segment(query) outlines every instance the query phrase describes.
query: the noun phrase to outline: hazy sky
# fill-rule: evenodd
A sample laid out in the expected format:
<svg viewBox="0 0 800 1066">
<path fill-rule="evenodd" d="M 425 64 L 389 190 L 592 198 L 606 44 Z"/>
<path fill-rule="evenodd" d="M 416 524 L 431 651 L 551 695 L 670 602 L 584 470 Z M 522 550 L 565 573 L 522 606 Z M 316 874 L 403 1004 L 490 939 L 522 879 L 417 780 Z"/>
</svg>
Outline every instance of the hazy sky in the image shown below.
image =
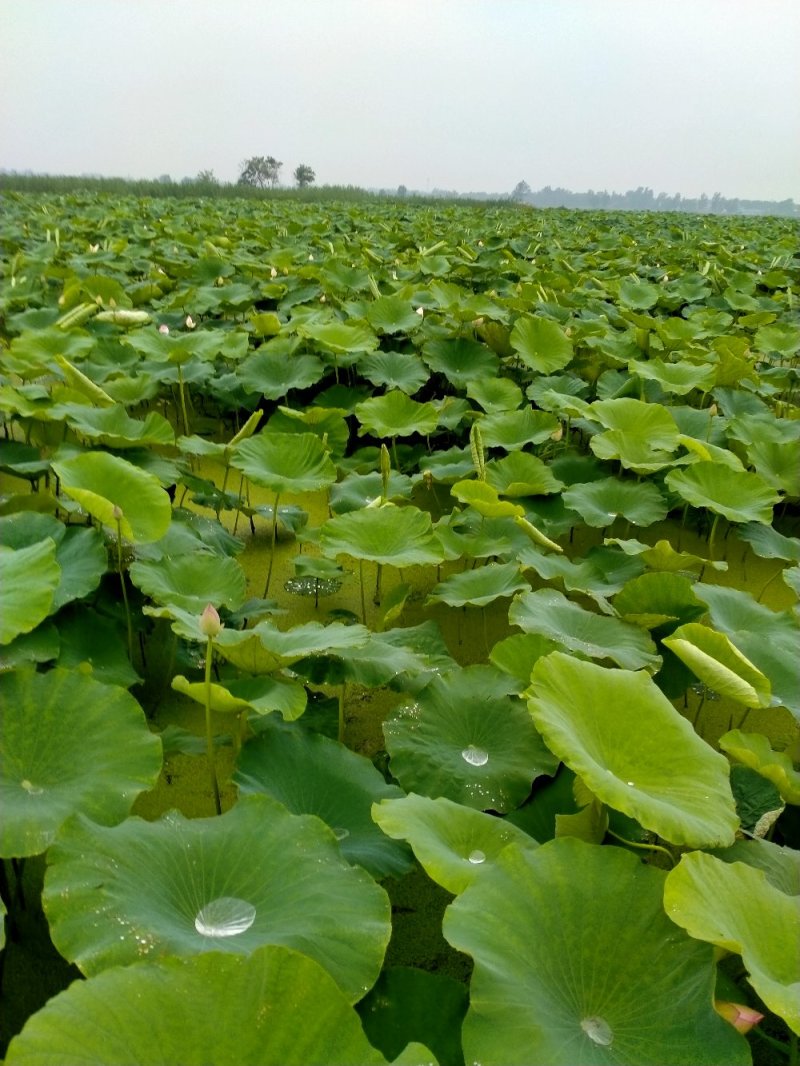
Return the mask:
<svg viewBox="0 0 800 1066">
<path fill-rule="evenodd" d="M 704 192 L 749 198 L 800 198 L 800 1 L 791 0 L 0 0 L 0 168 L 55 173 L 185 177 L 211 167 L 222 180 L 234 180 L 248 155 L 272 155 L 283 162 L 283 182 L 301 161 L 315 168 L 318 182 L 396 188 L 508 191 L 523 178 L 535 189 L 545 185 L 622 191 L 641 185 L 691 196 Z"/>
</svg>

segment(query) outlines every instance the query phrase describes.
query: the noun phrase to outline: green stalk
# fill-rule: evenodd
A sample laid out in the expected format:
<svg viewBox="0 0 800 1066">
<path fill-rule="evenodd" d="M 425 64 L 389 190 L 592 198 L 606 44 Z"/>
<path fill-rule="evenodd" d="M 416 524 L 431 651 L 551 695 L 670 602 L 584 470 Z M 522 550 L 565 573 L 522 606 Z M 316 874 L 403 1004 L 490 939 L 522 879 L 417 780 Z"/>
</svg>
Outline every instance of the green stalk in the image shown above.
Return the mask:
<svg viewBox="0 0 800 1066">
<path fill-rule="evenodd" d="M 205 666 L 205 716 L 207 755 L 212 789 L 214 795 L 216 814 L 221 815 L 221 802 L 215 764 L 215 756 L 211 717 L 211 676 L 213 656 L 213 639 L 210 635 L 207 639 Z"/>
<path fill-rule="evenodd" d="M 714 560 L 714 543 L 719 517 L 719 513 L 716 513 L 713 520 L 708 542 L 709 560 L 713 562 Z"/>
<path fill-rule="evenodd" d="M 117 532 L 117 563 L 126 617 L 129 662 L 133 663 L 133 632 L 132 621 L 122 561 L 122 546 L 121 523 L 122 512 L 120 508 L 115 505 L 114 510 L 114 516 L 116 520 Z"/>
<path fill-rule="evenodd" d="M 633 842 L 617 834 L 610 829 L 607 829 L 608 835 L 619 841 L 627 846 L 637 849 L 653 851 L 666 855 L 670 862 L 671 867 L 675 867 L 675 860 L 672 854 L 664 847 L 657 845 Z"/>
<path fill-rule="evenodd" d="M 271 533 L 271 540 L 270 559 L 265 587 L 263 597 L 267 598 L 269 590 L 273 568 L 276 542 L 279 493 L 276 493 L 273 506 L 273 515 Z"/>
<path fill-rule="evenodd" d="M 189 436 L 190 432 L 185 393 L 185 388 L 181 365 L 179 363 L 178 370 L 179 393 L 182 415 L 183 426 L 185 435 Z"/>
<path fill-rule="evenodd" d="M 362 622 L 366 627 L 367 621 L 364 588 L 363 559 L 359 559 L 359 569 L 360 589 L 362 616 Z"/>
<path fill-rule="evenodd" d="M 376 606 L 379 606 L 381 602 L 381 591 L 382 571 L 383 567 L 381 563 L 376 563 L 376 583 L 374 600 L 373 601 Z"/>
</svg>

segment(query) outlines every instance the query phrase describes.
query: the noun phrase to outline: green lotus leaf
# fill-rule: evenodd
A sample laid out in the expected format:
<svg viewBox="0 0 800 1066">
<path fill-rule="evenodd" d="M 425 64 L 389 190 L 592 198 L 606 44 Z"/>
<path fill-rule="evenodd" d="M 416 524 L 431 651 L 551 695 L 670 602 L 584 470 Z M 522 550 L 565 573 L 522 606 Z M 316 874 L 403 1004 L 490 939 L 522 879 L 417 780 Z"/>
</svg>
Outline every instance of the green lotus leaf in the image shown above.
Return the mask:
<svg viewBox="0 0 800 1066">
<path fill-rule="evenodd" d="M 737 533 L 739 539 L 749 544 L 753 552 L 761 558 L 779 559 L 785 561 L 800 562 L 800 538 L 785 536 L 771 526 L 752 521 L 738 528 Z"/>
<path fill-rule="evenodd" d="M 731 847 L 716 853 L 716 857 L 731 863 L 742 862 L 764 872 L 768 882 L 788 896 L 800 896 L 800 853 L 791 847 L 781 846 L 764 839 L 738 839 Z"/>
<path fill-rule="evenodd" d="M 31 632 L 51 613 L 54 597 L 61 580 L 61 569 L 56 560 L 57 545 L 50 536 L 32 545 L 16 550 L 0 546 L 0 645 L 6 645 L 19 635 Z"/>
<path fill-rule="evenodd" d="M 394 839 L 407 841 L 430 878 L 455 896 L 461 892 L 488 868 L 507 845 L 515 843 L 522 849 L 539 847 L 534 839 L 507 821 L 441 797 L 434 799 L 413 794 L 400 798 L 383 800 L 372 807 L 372 817 L 386 835 Z"/>
<path fill-rule="evenodd" d="M 350 432 L 344 417 L 345 409 L 337 407 L 310 406 L 302 410 L 296 410 L 282 405 L 270 416 L 267 426 L 268 432 L 295 433 L 312 433 L 320 439 L 335 461 L 341 460 L 347 448 Z"/>
<path fill-rule="evenodd" d="M 706 508 L 734 522 L 756 522 L 768 525 L 772 522 L 773 505 L 780 500 L 779 494 L 758 474 L 748 471 L 737 471 L 713 462 L 698 462 L 686 468 L 673 470 L 668 473 L 665 480 L 669 489 L 693 506 Z"/>
<path fill-rule="evenodd" d="M 379 297 L 366 307 L 366 319 L 375 330 L 382 334 L 411 333 L 420 327 L 422 320 L 413 307 L 410 300 L 397 295 L 388 295 Z"/>
<path fill-rule="evenodd" d="M 535 411 L 528 406 L 519 410 L 498 412 L 484 416 L 479 422 L 484 444 L 488 447 L 501 447 L 508 451 L 520 450 L 528 444 L 540 444 L 550 439 L 559 429 L 559 421 L 549 412 Z"/>
<path fill-rule="evenodd" d="M 624 278 L 619 285 L 619 295 L 620 301 L 624 306 L 638 310 L 646 310 L 655 306 L 658 301 L 660 294 L 659 288 L 650 282 L 637 278 Z"/>
<path fill-rule="evenodd" d="M 499 377 L 479 378 L 468 381 L 466 387 L 467 396 L 478 403 L 487 414 L 503 411 L 511 411 L 521 407 L 523 400 L 522 392 L 517 384 L 506 378 Z"/>
<path fill-rule="evenodd" d="M 284 632 L 268 621 L 262 621 L 249 630 L 223 630 L 214 638 L 214 646 L 228 661 L 251 674 L 270 673 L 289 666 L 308 656 L 337 656 L 346 650 L 364 646 L 370 638 L 369 632 L 364 626 L 335 623 L 325 626 L 316 622 L 296 625 Z"/>
<path fill-rule="evenodd" d="M 601 480 L 571 486 L 563 491 L 562 498 L 567 507 L 579 513 L 588 526 L 601 528 L 609 526 L 618 515 L 637 526 L 645 527 L 663 520 L 668 513 L 669 507 L 656 486 L 647 482 L 640 484 L 634 481 L 623 481 L 617 478 L 606 478 Z"/>
<path fill-rule="evenodd" d="M 701 852 L 682 855 L 679 865 L 668 874 L 664 892 L 664 906 L 670 918 L 692 936 L 741 955 L 752 985 L 765 1004 L 783 1019 L 795 1033 L 800 1033 L 800 953 L 797 946 L 800 942 L 800 911 L 795 900 L 772 885 L 763 871 L 740 862 L 726 863 L 715 857 Z"/>
<path fill-rule="evenodd" d="M 0 704 L 2 708 L 2 768 L 0 782 L 4 815 L 0 835 L 0 855 L 22 857 L 46 851 L 60 827 L 73 813 L 80 812 L 107 826 L 126 817 L 137 794 L 154 785 L 161 768 L 161 743 L 148 729 L 140 705 L 124 689 L 99 683 L 83 673 L 57 668 L 41 675 L 27 669 L 0 676 Z"/>
<path fill-rule="evenodd" d="M 198 551 L 187 555 L 167 556 L 158 560 L 133 562 L 129 569 L 131 581 L 145 594 L 160 604 L 175 605 L 189 612 L 201 613 L 209 603 L 216 607 L 238 608 L 244 601 L 246 594 L 246 576 L 241 566 L 234 558 Z"/>
<path fill-rule="evenodd" d="M 234 778 L 241 795 L 266 794 L 279 801 L 293 813 L 315 815 L 329 826 L 338 840 L 342 855 L 350 862 L 363 866 L 375 879 L 407 873 L 412 864 L 408 849 L 393 842 L 377 828 L 371 817 L 371 805 L 385 798 L 392 799 L 404 795 L 397 786 L 388 785 L 380 773 L 367 758 L 350 751 L 339 743 L 324 736 L 295 729 L 268 727 L 243 747 Z"/>
<path fill-rule="evenodd" d="M 209 686 L 208 696 L 211 710 L 220 713 L 240 713 L 248 710 L 252 707 L 249 701 L 235 696 L 223 685 L 212 682 Z M 206 704 L 206 686 L 204 682 L 191 682 L 182 675 L 177 675 L 172 678 L 171 685 L 172 689 L 184 695 L 203 706 Z"/>
<path fill-rule="evenodd" d="M 539 634 L 522 633 L 515 634 L 500 641 L 492 647 L 489 658 L 492 664 L 512 677 L 518 684 L 519 692 L 528 687 L 532 667 L 538 659 L 558 649 L 559 644 Z"/>
<path fill-rule="evenodd" d="M 328 1066 L 381 1066 L 386 1060 L 367 1040 L 357 1014 L 331 976 L 314 960 L 282 946 L 263 946 L 246 956 L 215 952 L 189 958 L 173 958 L 107 970 L 88 981 L 77 981 L 33 1016 L 9 1047 L 8 1066 L 62 1066 L 67 1062 L 91 1066 L 136 1062 L 137 1066 L 233 1064 L 240 1066 L 308 1066 L 311 1062 Z"/>
<path fill-rule="evenodd" d="M 497 356 L 491 349 L 476 341 L 466 338 L 429 340 L 423 347 L 422 356 L 431 371 L 440 373 L 457 389 L 465 389 L 472 380 L 480 379 L 496 378 L 500 362 Z"/>
<path fill-rule="evenodd" d="M 457 481 L 474 472 L 474 466 L 469 448 L 454 447 L 447 449 L 433 452 L 428 455 L 421 456 L 419 463 L 419 469 L 422 474 L 435 481 L 445 483 L 451 483 Z"/>
<path fill-rule="evenodd" d="M 616 618 L 601 616 L 570 601 L 561 593 L 551 588 L 519 594 L 512 603 L 509 612 L 509 622 L 527 632 L 543 635 L 569 650 L 597 659 L 610 659 L 627 670 L 654 669 L 660 665 L 661 660 L 648 633 L 639 627 Z"/>
<path fill-rule="evenodd" d="M 174 810 L 155 823 L 134 817 L 111 829 L 94 825 L 84 818 L 74 819 L 63 829 L 51 850 L 42 899 L 57 949 L 89 976 L 116 964 L 127 965 L 144 957 L 185 956 L 217 950 L 247 955 L 265 943 L 300 949 L 323 965 L 352 1002 L 362 997 L 378 975 L 390 932 L 388 898 L 367 873 L 343 861 L 334 834 L 315 817 L 292 815 L 282 804 L 262 794 L 245 797 L 220 817 L 188 820 Z"/>
<path fill-rule="evenodd" d="M 304 322 L 298 331 L 301 335 L 309 337 L 335 354 L 342 366 L 342 355 L 347 360 L 351 357 L 357 358 L 362 353 L 370 352 L 378 347 L 378 337 L 364 324 L 348 324 L 338 321 L 328 322 Z"/>
<path fill-rule="evenodd" d="M 554 476 L 550 467 L 537 457 L 525 452 L 515 451 L 499 460 L 489 462 L 486 466 L 486 481 L 500 494 L 513 497 L 543 495 L 559 492 L 564 488 L 564 483 Z"/>
<path fill-rule="evenodd" d="M 388 503 L 380 506 L 335 516 L 322 525 L 320 535 L 320 546 L 323 553 L 329 556 L 347 555 L 353 558 L 401 567 L 416 565 L 436 564 L 441 561 L 442 556 L 434 536 L 430 516 L 414 507 L 408 506 L 400 507 Z"/>
<path fill-rule="evenodd" d="M 550 374 L 563 369 L 571 362 L 573 354 L 572 341 L 555 321 L 538 316 L 522 315 L 516 321 L 510 335 L 511 347 L 526 366 L 540 374 Z"/>
<path fill-rule="evenodd" d="M 662 909 L 664 874 L 622 849 L 587 844 L 573 838 L 559 838 L 531 851 L 510 847 L 450 905 L 444 919 L 444 934 L 449 942 L 475 959 L 468 1010 L 463 1029 L 465 1059 L 491 1066 L 530 1066 L 533 1062 L 555 1066 L 595 1066 L 621 1064 L 672 1066 L 746 1066 L 750 1061 L 748 1042 L 712 1009 L 715 963 L 710 949 L 676 933 Z"/>
<path fill-rule="evenodd" d="M 122 448 L 145 445 L 169 445 L 175 443 L 175 434 L 169 422 L 156 411 L 149 412 L 144 420 L 132 419 L 121 404 L 102 408 L 76 404 L 64 404 L 57 408 L 58 413 L 62 413 L 68 425 L 80 435 L 100 442 L 114 448 Z"/>
<path fill-rule="evenodd" d="M 290 389 L 305 389 L 319 382 L 326 372 L 326 367 L 319 359 L 311 355 L 293 355 L 287 358 L 284 354 L 270 351 L 268 346 L 247 358 L 237 367 L 236 375 L 249 392 L 260 394 L 270 400 L 277 400 L 286 396 Z"/>
<path fill-rule="evenodd" d="M 525 722 L 524 705 L 509 693 L 514 685 L 491 667 L 475 666 L 451 671 L 432 681 L 419 695 L 415 704 L 400 707 L 390 714 L 382 726 L 393 774 L 406 790 L 434 797 L 442 796 L 472 808 L 504 812 L 519 805 L 528 795 L 534 777 L 555 772 L 556 762 L 529 721 Z"/>
<path fill-rule="evenodd" d="M 636 623 L 648 629 L 656 629 L 668 622 L 674 625 L 691 622 L 705 613 L 705 607 L 696 597 L 691 580 L 681 574 L 659 571 L 644 573 L 626 582 L 614 599 L 614 609 L 624 620 Z"/>
<path fill-rule="evenodd" d="M 356 405 L 355 414 L 360 424 L 359 435 L 370 433 L 381 438 L 405 437 L 415 433 L 429 435 L 435 431 L 438 421 L 438 414 L 433 404 L 414 401 L 405 392 L 395 389 L 383 395 L 371 398 Z"/>
<path fill-rule="evenodd" d="M 141 678 L 130 662 L 124 628 L 124 620 L 120 619 L 118 624 L 109 624 L 108 616 L 85 604 L 76 604 L 61 611 L 58 618 L 58 636 L 60 644 L 58 655 L 58 666 L 70 669 L 76 668 L 85 673 L 90 671 L 94 679 L 105 684 L 128 688 L 140 682 Z"/>
<path fill-rule="evenodd" d="M 723 561 L 712 561 L 685 551 L 677 552 L 667 540 L 659 540 L 652 546 L 633 539 L 626 540 L 611 538 L 606 543 L 610 545 L 617 545 L 627 555 L 640 555 L 643 562 L 653 571 L 698 574 L 705 568 L 721 571 L 727 570 L 727 563 Z"/>
<path fill-rule="evenodd" d="M 452 486 L 451 493 L 455 499 L 472 507 L 483 517 L 524 516 L 525 512 L 523 506 L 499 499 L 498 490 L 486 481 L 478 480 L 463 480 L 456 483 Z"/>
<path fill-rule="evenodd" d="M 533 721 L 550 749 L 580 777 L 597 798 L 674 844 L 696 847 L 722 847 L 732 844 L 738 824 L 729 778 L 727 760 L 704 742 L 644 672 L 608 669 L 556 652 L 537 661 L 526 696 Z"/>
<path fill-rule="evenodd" d="M 331 509 L 335 515 L 358 510 L 368 506 L 381 497 L 383 490 L 383 482 L 381 473 L 377 471 L 366 474 L 350 474 L 331 488 L 330 499 Z M 406 475 L 391 471 L 388 484 L 388 500 L 409 499 L 413 489 L 413 480 Z"/>
<path fill-rule="evenodd" d="M 659 405 L 625 397 L 596 401 L 591 405 L 590 418 L 599 421 L 607 431 L 595 434 L 590 441 L 590 449 L 599 459 L 610 460 L 617 459 L 626 467 L 637 473 L 646 473 L 658 470 L 671 464 L 673 455 L 679 444 L 680 435 L 677 424 L 668 409 Z"/>
<path fill-rule="evenodd" d="M 563 554 L 543 553 L 532 545 L 527 545 L 517 556 L 524 569 L 532 569 L 545 581 L 560 580 L 567 590 L 585 593 L 595 600 L 604 614 L 611 614 L 615 612 L 608 602 L 608 597 L 618 593 L 626 583 L 641 575 L 644 568 L 642 562 L 634 556 L 629 556 L 612 546 L 596 545 L 589 549 L 585 557 L 572 559 Z"/>
<path fill-rule="evenodd" d="M 745 733 L 738 729 L 727 732 L 719 739 L 719 747 L 738 763 L 751 767 L 776 786 L 785 802 L 793 804 L 800 804 L 800 773 L 794 768 L 791 758 L 786 753 L 773 750 L 767 737 L 758 733 Z"/>
<path fill-rule="evenodd" d="M 171 520 L 172 510 L 170 498 L 156 477 L 125 460 L 105 452 L 82 453 L 74 458 L 52 463 L 52 467 L 60 481 L 62 490 L 77 502 L 85 512 L 116 533 L 117 525 L 116 511 L 121 511 L 119 525 L 122 536 L 134 544 L 158 541 L 167 531 Z"/>
<path fill-rule="evenodd" d="M 644 380 L 656 381 L 666 393 L 683 396 L 695 389 L 707 392 L 714 386 L 716 379 L 716 367 L 709 364 L 696 365 L 688 361 L 668 362 L 656 357 L 647 361 L 631 360 L 628 365 L 629 371 Z"/>
<path fill-rule="evenodd" d="M 771 688 L 768 678 L 741 653 L 726 635 L 699 623 L 687 623 L 674 631 L 663 643 L 711 689 L 748 707 L 768 707 L 771 702 Z"/>
<path fill-rule="evenodd" d="M 483 607 L 502 597 L 510 597 L 523 590 L 529 590 L 529 583 L 521 577 L 519 567 L 516 563 L 489 563 L 482 567 L 453 574 L 436 585 L 428 596 L 427 603 L 440 601 L 454 607 L 464 606 L 469 604 Z"/>
<path fill-rule="evenodd" d="M 429 372 L 419 357 L 413 354 L 380 351 L 371 354 L 360 362 L 359 369 L 363 377 L 376 386 L 382 386 L 388 390 L 399 390 L 408 395 L 414 395 L 429 379 Z"/>
<path fill-rule="evenodd" d="M 0 646 L 0 672 L 12 670 L 29 663 L 44 663 L 58 658 L 60 645 L 59 633 L 53 623 L 41 624 L 31 632 L 19 635 L 7 644 Z"/>
<path fill-rule="evenodd" d="M 237 444 L 231 454 L 231 465 L 242 472 L 255 484 L 269 489 L 276 494 L 314 492 L 325 488 L 336 480 L 336 470 L 321 440 L 312 433 L 287 433 L 264 431 Z"/>
</svg>

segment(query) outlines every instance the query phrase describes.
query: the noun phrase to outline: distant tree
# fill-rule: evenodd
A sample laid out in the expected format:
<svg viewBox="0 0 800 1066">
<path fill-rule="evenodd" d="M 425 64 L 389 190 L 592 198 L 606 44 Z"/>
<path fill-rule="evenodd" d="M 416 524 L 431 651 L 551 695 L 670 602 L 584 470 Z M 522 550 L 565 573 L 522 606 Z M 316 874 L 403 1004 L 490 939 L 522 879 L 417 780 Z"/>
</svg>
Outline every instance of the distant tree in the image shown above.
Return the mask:
<svg viewBox="0 0 800 1066">
<path fill-rule="evenodd" d="M 166 173 L 161 175 L 156 179 L 158 183 L 165 184 L 172 184 L 173 180 L 170 174 Z"/>
<path fill-rule="evenodd" d="M 300 164 L 295 169 L 293 173 L 293 177 L 298 187 L 304 188 L 312 184 L 317 179 L 314 170 L 309 166 L 305 164 Z"/>
<path fill-rule="evenodd" d="M 407 187 L 403 184 L 398 186 L 396 195 L 400 198 L 404 198 L 408 196 L 408 191 Z"/>
<path fill-rule="evenodd" d="M 515 201 L 523 201 L 531 195 L 531 188 L 525 180 L 518 182 L 511 194 L 511 199 Z"/>
<path fill-rule="evenodd" d="M 260 157 L 256 156 L 244 161 L 241 165 L 240 175 L 237 184 L 242 185 L 264 188 L 268 185 L 273 187 L 278 184 L 280 170 L 283 164 L 271 156 L 267 157 Z"/>
<path fill-rule="evenodd" d="M 195 180 L 199 183 L 218 185 L 220 180 L 215 175 L 213 169 L 205 169 L 198 172 Z"/>
</svg>

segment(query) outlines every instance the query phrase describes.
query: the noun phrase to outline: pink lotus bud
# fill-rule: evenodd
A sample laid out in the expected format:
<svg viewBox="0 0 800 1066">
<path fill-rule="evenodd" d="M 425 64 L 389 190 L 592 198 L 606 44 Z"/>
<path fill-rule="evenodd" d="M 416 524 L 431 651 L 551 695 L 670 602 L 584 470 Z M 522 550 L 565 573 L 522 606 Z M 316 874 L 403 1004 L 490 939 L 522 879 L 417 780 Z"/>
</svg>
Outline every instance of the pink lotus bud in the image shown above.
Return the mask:
<svg viewBox="0 0 800 1066">
<path fill-rule="evenodd" d="M 740 1033 L 746 1033 L 763 1019 L 764 1015 L 747 1006 L 726 1001 L 715 1000 L 714 1006 L 717 1013 L 736 1028 Z"/>
<path fill-rule="evenodd" d="M 169 334 L 170 330 L 169 331 L 169 326 L 165 324 L 161 324 L 158 328 L 159 334 Z"/>
<path fill-rule="evenodd" d="M 209 603 L 203 611 L 199 621 L 199 627 L 204 636 L 212 637 L 217 636 L 223 627 L 217 610 Z"/>
<path fill-rule="evenodd" d="M 119 506 L 115 504 L 112 509 L 112 515 L 115 521 L 120 521 L 123 516 L 123 511 Z"/>
</svg>

